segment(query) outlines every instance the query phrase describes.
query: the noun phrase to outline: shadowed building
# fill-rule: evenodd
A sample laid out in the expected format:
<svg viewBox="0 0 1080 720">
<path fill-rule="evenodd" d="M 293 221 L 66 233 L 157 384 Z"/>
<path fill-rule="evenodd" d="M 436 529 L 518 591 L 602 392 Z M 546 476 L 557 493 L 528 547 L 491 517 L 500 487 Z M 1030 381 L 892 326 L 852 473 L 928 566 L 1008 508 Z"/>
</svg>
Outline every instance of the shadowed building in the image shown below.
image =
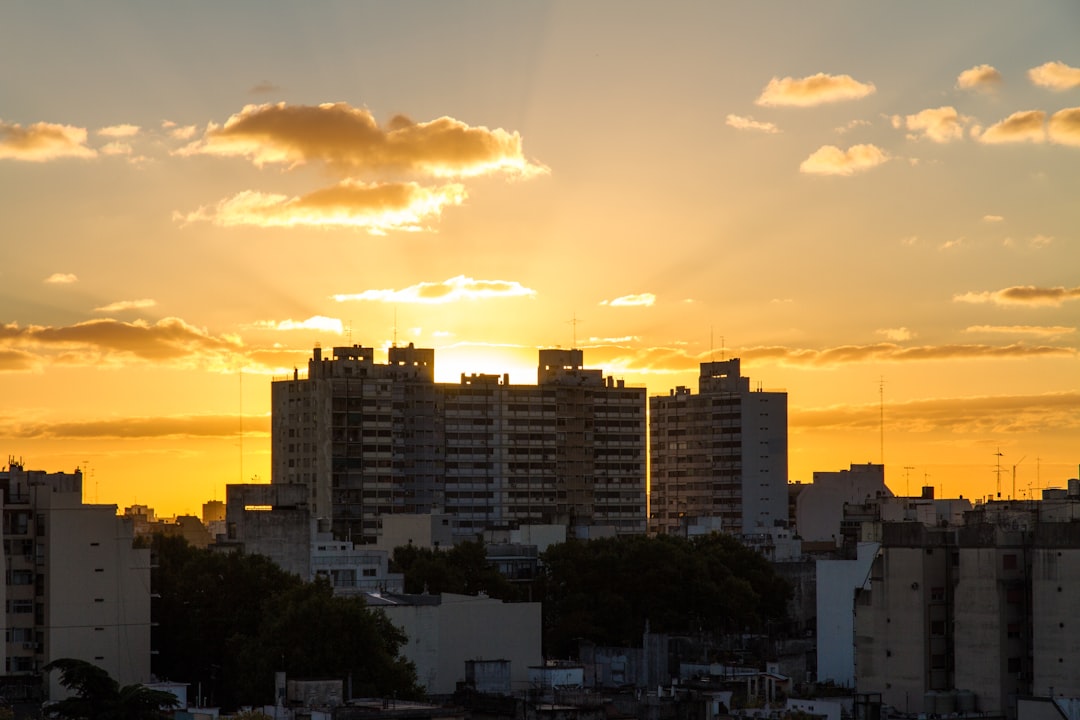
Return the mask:
<svg viewBox="0 0 1080 720">
<path fill-rule="evenodd" d="M 740 376 L 740 362 L 736 359 L 700 364 L 699 393 L 693 395 L 688 388 L 678 387 L 665 396 L 650 397 L 651 486 L 650 497 L 650 529 L 660 533 L 682 534 L 705 518 L 718 519 L 722 531 L 735 534 L 761 534 L 787 522 L 787 392 L 751 390 L 748 378 Z"/>
<path fill-rule="evenodd" d="M 584 536 L 590 527 L 607 526 L 619 534 L 645 533 L 645 392 L 585 367 L 581 350 L 540 350 L 537 385 L 511 385 L 507 375 L 463 374 L 459 383 L 434 382 L 434 350 L 410 347 L 390 347 L 386 364 L 374 362 L 374 349 L 357 346 L 333 348 L 333 358 L 325 358 L 316 346 L 306 376 L 272 383 L 272 482 L 306 485 L 316 516 L 330 518 L 335 536 L 369 544 L 377 540 L 381 517 L 396 514 L 444 513 L 452 517 L 456 538 L 474 538 L 485 530 L 531 524 L 559 523 Z"/>
</svg>

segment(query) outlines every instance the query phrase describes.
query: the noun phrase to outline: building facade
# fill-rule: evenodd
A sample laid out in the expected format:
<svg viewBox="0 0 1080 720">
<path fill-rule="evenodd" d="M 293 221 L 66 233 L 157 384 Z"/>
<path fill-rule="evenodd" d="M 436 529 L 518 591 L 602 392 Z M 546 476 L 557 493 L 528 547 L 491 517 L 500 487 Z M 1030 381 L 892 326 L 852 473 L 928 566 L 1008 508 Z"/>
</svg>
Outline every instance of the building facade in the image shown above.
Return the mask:
<svg viewBox="0 0 1080 720">
<path fill-rule="evenodd" d="M 0 474 L 3 502 L 5 634 L 4 657 L 6 696 L 12 699 L 32 697 L 37 683 L 32 680 L 51 661 L 62 658 L 77 658 L 101 667 L 122 685 L 150 682 L 150 549 L 135 547 L 132 520 L 118 517 L 116 505 L 89 505 L 82 503 L 82 473 L 50 473 L 26 470 L 13 459 Z M 55 672 L 43 689 L 45 698 L 58 699 L 67 695 Z"/>
<path fill-rule="evenodd" d="M 651 488 L 650 493 L 650 530 L 662 533 L 687 533 L 689 526 L 707 518 L 719 518 L 722 531 L 734 534 L 757 534 L 788 522 L 787 479 L 788 461 L 786 392 L 751 390 L 749 378 L 740 376 L 740 359 L 701 363 L 698 394 L 679 386 L 667 395 L 650 397 Z"/>
<path fill-rule="evenodd" d="M 356 346 L 334 348 L 330 359 L 315 347 L 306 378 L 295 372 L 292 379 L 272 383 L 272 482 L 305 484 L 317 516 L 331 519 L 335 537 L 366 543 L 377 542 L 380 517 L 397 514 L 445 513 L 453 518 L 456 536 L 473 538 L 488 529 L 557 522 L 571 527 L 612 526 L 618 534 L 645 533 L 645 392 L 585 367 L 581 350 L 540 350 L 537 385 L 510 385 L 508 375 L 462 375 L 459 383 L 434 382 L 434 350 L 410 347 L 389 347 L 387 363 L 375 363 L 373 349 Z"/>
</svg>

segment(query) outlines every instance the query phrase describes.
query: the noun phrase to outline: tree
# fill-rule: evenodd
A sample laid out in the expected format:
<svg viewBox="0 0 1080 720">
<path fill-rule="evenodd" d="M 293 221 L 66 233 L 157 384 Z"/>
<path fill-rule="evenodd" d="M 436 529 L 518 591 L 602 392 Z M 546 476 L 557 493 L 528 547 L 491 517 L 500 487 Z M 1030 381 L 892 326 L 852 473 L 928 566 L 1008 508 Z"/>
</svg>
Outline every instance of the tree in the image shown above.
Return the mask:
<svg viewBox="0 0 1080 720">
<path fill-rule="evenodd" d="M 412 593 L 429 592 L 433 594 L 448 593 L 475 595 L 482 592 L 492 597 L 510 601 L 518 600 L 519 591 L 487 558 L 484 543 L 476 541 L 470 541 L 457 544 L 448 550 L 421 548 L 411 545 L 395 548 L 392 558 L 392 570 L 405 574 L 405 591 Z"/>
<path fill-rule="evenodd" d="M 156 720 L 166 717 L 164 711 L 176 707 L 179 703 L 178 698 L 170 693 L 152 689 L 140 684 L 121 686 L 103 669 L 86 661 L 62 657 L 44 666 L 45 671 L 59 670 L 61 674 L 60 683 L 75 694 L 50 706 L 47 713 L 51 716 L 73 720 Z"/>
<path fill-rule="evenodd" d="M 227 709 L 274 702 L 273 672 L 281 670 L 293 676 L 352 678 L 354 693 L 415 698 L 419 693 L 413 666 L 398 656 L 405 637 L 380 612 L 369 609 L 362 599 L 335 598 L 327 583 L 310 583 L 284 571 L 266 557 L 238 552 L 223 553 L 193 548 L 181 538 L 156 535 L 153 545 L 156 562 L 151 585 L 159 596 L 153 609 L 155 654 L 153 669 L 157 676 L 184 681 L 201 688 L 209 702 Z"/>
</svg>

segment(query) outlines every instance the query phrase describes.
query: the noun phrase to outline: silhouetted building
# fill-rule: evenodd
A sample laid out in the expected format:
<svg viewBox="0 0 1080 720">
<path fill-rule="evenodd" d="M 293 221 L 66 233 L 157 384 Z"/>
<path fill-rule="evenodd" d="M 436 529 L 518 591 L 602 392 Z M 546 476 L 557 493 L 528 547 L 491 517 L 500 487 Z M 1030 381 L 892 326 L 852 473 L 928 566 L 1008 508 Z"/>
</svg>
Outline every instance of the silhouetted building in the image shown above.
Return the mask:
<svg viewBox="0 0 1080 720">
<path fill-rule="evenodd" d="M 696 395 L 683 386 L 672 390 L 668 395 L 650 397 L 650 433 L 651 453 L 650 530 L 670 534 L 687 534 L 691 525 L 702 525 L 702 518 L 719 518 L 720 530 L 735 534 L 757 534 L 788 523 L 787 477 L 788 461 L 787 432 L 787 392 L 751 390 L 748 378 L 740 376 L 740 359 L 736 359 L 700 364 L 699 391 Z"/>
<path fill-rule="evenodd" d="M 332 360 L 315 347 L 306 378 L 295 372 L 293 378 L 272 383 L 272 482 L 305 484 L 317 517 L 331 517 L 334 535 L 360 542 L 376 542 L 381 515 L 443 513 L 453 517 L 456 536 L 473 538 L 487 529 L 528 524 L 561 523 L 582 536 L 593 526 L 610 526 L 618 534 L 645 533 L 645 392 L 583 366 L 582 350 L 540 350 L 537 385 L 511 385 L 507 375 L 462 375 L 460 383 L 434 382 L 434 349 L 389 347 L 387 364 L 375 363 L 373 349 L 356 346 L 334 348 Z"/>
</svg>

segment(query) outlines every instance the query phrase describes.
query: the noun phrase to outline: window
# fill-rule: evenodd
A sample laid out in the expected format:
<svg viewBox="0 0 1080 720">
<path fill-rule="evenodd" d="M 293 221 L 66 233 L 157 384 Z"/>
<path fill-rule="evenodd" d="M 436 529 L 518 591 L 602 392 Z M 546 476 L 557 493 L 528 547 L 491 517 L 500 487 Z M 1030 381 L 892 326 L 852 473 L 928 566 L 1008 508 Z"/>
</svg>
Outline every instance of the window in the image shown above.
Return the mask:
<svg viewBox="0 0 1080 720">
<path fill-rule="evenodd" d="M 1014 553 L 1008 553 L 1003 555 L 1003 570 L 1013 570 L 1017 569 L 1017 555 Z"/>
</svg>

